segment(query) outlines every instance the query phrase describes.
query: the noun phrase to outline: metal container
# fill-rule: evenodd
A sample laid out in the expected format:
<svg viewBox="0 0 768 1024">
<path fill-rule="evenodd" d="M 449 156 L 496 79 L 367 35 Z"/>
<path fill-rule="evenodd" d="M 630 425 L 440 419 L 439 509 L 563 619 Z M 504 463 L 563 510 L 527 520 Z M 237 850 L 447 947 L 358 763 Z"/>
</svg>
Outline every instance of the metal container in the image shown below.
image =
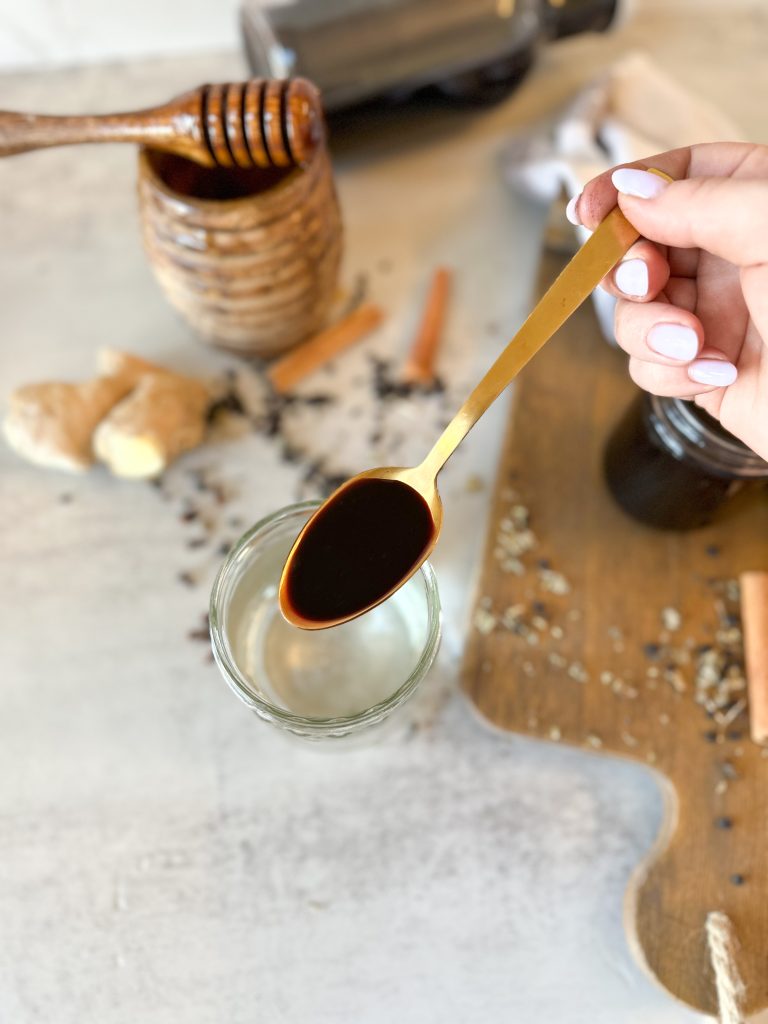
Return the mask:
<svg viewBox="0 0 768 1024">
<path fill-rule="evenodd" d="M 614 19 L 620 0 L 317 0 L 298 0 L 290 4 L 249 0 L 240 9 L 246 54 L 255 75 L 267 77 L 308 76 L 322 91 L 325 109 L 330 112 L 378 97 L 405 99 L 424 86 L 436 86 L 442 93 L 457 99 L 490 103 L 507 95 L 528 71 L 539 43 L 580 32 L 607 29 Z"/>
</svg>

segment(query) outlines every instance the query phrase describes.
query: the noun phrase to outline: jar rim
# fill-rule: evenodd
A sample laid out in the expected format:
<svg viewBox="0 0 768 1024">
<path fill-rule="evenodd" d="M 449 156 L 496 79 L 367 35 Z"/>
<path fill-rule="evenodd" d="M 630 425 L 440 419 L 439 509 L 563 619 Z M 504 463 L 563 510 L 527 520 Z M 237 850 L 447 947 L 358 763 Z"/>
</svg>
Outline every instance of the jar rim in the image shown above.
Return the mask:
<svg viewBox="0 0 768 1024">
<path fill-rule="evenodd" d="M 154 188 L 176 202 L 204 210 L 230 210 L 252 202 L 255 195 L 265 193 L 255 193 L 228 199 L 219 199 L 203 198 L 179 191 L 172 186 L 158 173 L 152 158 L 153 153 L 158 152 L 150 146 L 140 146 L 139 151 L 139 160 L 142 172 L 152 184 Z M 282 178 L 269 188 L 270 196 L 282 191 L 295 183 L 299 174 L 309 171 L 312 165 L 312 160 L 305 168 L 294 167 Z"/>
<path fill-rule="evenodd" d="M 209 606 L 209 626 L 213 656 L 226 681 L 235 694 L 262 718 L 306 734 L 325 735 L 339 734 L 377 723 L 402 704 L 410 697 L 434 661 L 440 643 L 442 624 L 441 606 L 436 576 L 430 563 L 426 560 L 418 570 L 423 583 L 428 617 L 427 635 L 418 661 L 402 684 L 388 697 L 363 711 L 351 715 L 322 717 L 305 716 L 291 712 L 256 694 L 247 678 L 240 670 L 233 655 L 226 633 L 223 611 L 229 586 L 233 584 L 238 565 L 254 543 L 266 529 L 294 516 L 315 510 L 321 505 L 320 501 L 305 501 L 283 507 L 258 521 L 240 537 L 228 554 L 218 572 L 212 588 Z"/>
<path fill-rule="evenodd" d="M 656 420 L 655 428 L 672 454 L 679 459 L 684 454 L 695 455 L 696 459 L 705 465 L 707 470 L 717 475 L 738 478 L 768 478 L 768 463 L 741 441 L 714 421 L 715 426 L 711 426 L 703 417 L 706 413 L 692 401 L 664 396 L 649 395 L 648 399 L 652 413 Z"/>
</svg>

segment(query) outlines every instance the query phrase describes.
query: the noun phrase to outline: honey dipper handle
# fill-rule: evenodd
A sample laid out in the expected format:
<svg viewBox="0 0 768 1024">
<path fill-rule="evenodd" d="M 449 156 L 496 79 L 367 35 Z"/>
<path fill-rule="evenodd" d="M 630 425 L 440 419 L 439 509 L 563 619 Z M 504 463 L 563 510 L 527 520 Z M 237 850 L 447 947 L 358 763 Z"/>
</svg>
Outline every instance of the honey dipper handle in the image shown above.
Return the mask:
<svg viewBox="0 0 768 1024">
<path fill-rule="evenodd" d="M 156 146 L 208 164 L 212 163 L 202 139 L 199 118 L 195 117 L 196 98 L 193 93 L 166 105 L 137 112 L 87 116 L 54 116 L 0 111 L 0 156 L 7 156 L 47 147 L 85 143 L 116 142 L 130 142 Z"/>
</svg>

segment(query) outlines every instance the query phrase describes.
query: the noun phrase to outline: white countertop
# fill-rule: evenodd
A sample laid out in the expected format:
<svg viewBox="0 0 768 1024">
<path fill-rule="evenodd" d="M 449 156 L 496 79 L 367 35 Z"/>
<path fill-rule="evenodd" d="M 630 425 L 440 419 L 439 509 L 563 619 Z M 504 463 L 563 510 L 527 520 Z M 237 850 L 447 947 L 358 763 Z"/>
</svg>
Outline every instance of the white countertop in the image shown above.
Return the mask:
<svg viewBox="0 0 768 1024">
<path fill-rule="evenodd" d="M 661 797 L 649 772 L 624 763 L 494 733 L 479 722 L 456 688 L 456 675 L 506 406 L 501 402 L 474 431 L 444 475 L 445 533 L 434 560 L 446 609 L 445 639 L 439 663 L 404 716 L 409 726 L 367 749 L 329 753 L 285 740 L 239 705 L 188 631 L 197 627 L 220 556 L 186 548 L 191 528 L 178 520 L 190 467 L 210 466 L 234 497 L 220 514 L 217 538 L 235 536 L 225 521 L 237 514 L 247 523 L 296 498 L 301 469 L 281 462 L 275 442 L 253 434 L 198 451 L 169 473 L 170 501 L 149 486 L 117 482 L 98 470 L 77 479 L 28 466 L 0 447 L 0 610 L 3 662 L 0 690 L 0 1020 L 10 1024 L 307 1022 L 329 1024 L 560 1022 L 564 1024 L 682 1024 L 700 1019 L 651 983 L 632 960 L 621 925 L 622 896 L 629 874 L 651 844 L 661 817 Z M 520 322 L 531 300 L 544 214 L 505 191 L 495 161 L 506 137 L 533 117 L 545 115 L 628 44 L 644 46 L 684 83 L 714 100 L 755 138 L 764 128 L 766 18 L 757 13 L 736 23 L 641 20 L 612 38 L 577 39 L 546 51 L 522 89 L 500 108 L 387 126 L 367 150 L 355 138 L 338 145 L 336 167 L 347 232 L 346 281 L 365 272 L 370 294 L 390 312 L 386 328 L 307 390 L 346 387 L 345 405 L 326 411 L 322 431 L 296 423 L 305 444 L 338 450 L 339 468 L 354 470 L 377 461 L 350 417 L 370 377 L 369 352 L 400 358 L 415 321 L 429 273 L 441 261 L 454 266 L 457 280 L 442 368 L 457 402 Z M 3 395 L 27 380 L 87 377 L 100 344 L 124 348 L 196 373 L 220 372 L 233 361 L 202 346 L 166 305 L 142 256 L 135 209 L 135 155 L 130 148 L 103 147 L 38 153 L 0 164 L 0 378 Z M 132 107 L 161 100 L 198 82 L 241 77 L 239 57 L 215 57 L 0 78 L 3 108 L 72 111 Z M 385 436 L 413 429 L 415 457 L 432 435 L 442 407 L 436 402 L 396 409 Z M 182 587 L 176 575 L 189 568 L 200 574 L 198 587 Z"/>
</svg>

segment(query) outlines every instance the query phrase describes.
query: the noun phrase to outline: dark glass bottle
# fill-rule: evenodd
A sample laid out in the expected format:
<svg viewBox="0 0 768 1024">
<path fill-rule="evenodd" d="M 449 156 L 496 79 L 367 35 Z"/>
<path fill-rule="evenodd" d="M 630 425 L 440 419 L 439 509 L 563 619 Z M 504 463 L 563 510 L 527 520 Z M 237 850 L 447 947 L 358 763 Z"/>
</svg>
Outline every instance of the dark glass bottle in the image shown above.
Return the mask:
<svg viewBox="0 0 768 1024">
<path fill-rule="evenodd" d="M 647 525 L 662 529 L 687 530 L 709 524 L 723 503 L 746 484 L 768 480 L 768 464 L 692 402 L 640 393 L 627 410 L 608 439 L 604 454 L 605 477 L 613 497 L 628 514 Z"/>
</svg>

